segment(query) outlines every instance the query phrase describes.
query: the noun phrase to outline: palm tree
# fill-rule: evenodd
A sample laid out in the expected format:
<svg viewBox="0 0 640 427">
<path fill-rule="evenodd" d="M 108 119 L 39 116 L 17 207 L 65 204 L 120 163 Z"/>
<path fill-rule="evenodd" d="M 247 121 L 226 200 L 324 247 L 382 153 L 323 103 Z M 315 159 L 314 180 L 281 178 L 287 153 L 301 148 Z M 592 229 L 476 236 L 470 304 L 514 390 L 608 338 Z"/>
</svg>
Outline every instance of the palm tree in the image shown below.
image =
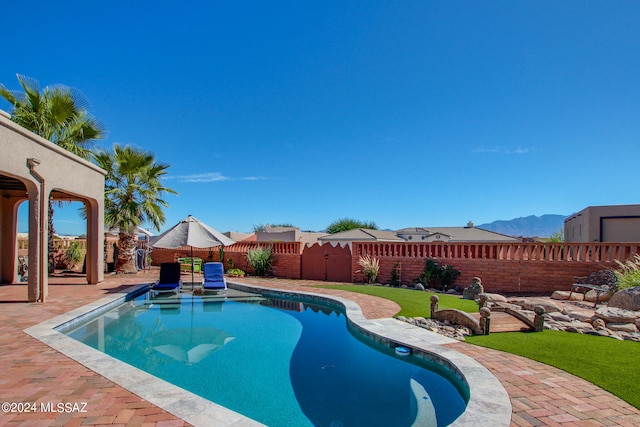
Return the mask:
<svg viewBox="0 0 640 427">
<path fill-rule="evenodd" d="M 152 154 L 139 150 L 114 144 L 113 153 L 102 151 L 95 154 L 96 163 L 108 172 L 105 178 L 105 222 L 109 227 L 119 228 L 119 255 L 116 264 L 116 271 L 127 273 L 136 273 L 135 256 L 136 244 L 135 239 L 135 228 L 146 222 L 151 223 L 158 231 L 166 219 L 162 208 L 168 206 L 167 202 L 161 198 L 164 193 L 178 194 L 177 192 L 162 185 L 161 179 L 166 173 L 170 165 L 157 162 Z"/>
<path fill-rule="evenodd" d="M 10 90 L 0 83 L 0 96 L 12 104 L 11 117 L 12 121 L 63 148 L 85 159 L 89 159 L 91 155 L 91 146 L 92 142 L 103 137 L 105 133 L 104 127 L 95 119 L 87 114 L 88 102 L 77 90 L 61 85 L 49 86 L 40 91 L 37 80 L 17 74 L 17 77 L 23 91 Z M 49 202 L 48 247 L 50 270 L 53 266 L 54 251 L 53 242 L 55 231 L 53 225 L 53 205 Z"/>
</svg>

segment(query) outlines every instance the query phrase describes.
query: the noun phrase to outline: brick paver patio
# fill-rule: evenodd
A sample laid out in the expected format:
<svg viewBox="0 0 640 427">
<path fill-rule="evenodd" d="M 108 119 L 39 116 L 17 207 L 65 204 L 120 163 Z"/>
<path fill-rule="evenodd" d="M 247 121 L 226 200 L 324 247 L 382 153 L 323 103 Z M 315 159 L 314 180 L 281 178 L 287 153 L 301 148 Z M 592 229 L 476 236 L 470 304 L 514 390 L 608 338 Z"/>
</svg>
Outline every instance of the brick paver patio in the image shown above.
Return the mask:
<svg viewBox="0 0 640 427">
<path fill-rule="evenodd" d="M 135 284 L 153 282 L 158 275 L 154 271 L 135 275 L 107 276 L 105 282 L 98 285 L 83 285 L 84 278 L 52 278 L 46 303 L 28 303 L 26 285 L 0 285 L 0 402 L 35 403 L 39 412 L 42 404 L 74 403 L 79 405 L 74 412 L 0 413 L 0 426 L 95 426 L 99 425 L 172 427 L 190 425 L 167 412 L 153 405 L 52 349 L 23 332 L 26 328 Z M 462 343 L 449 345 L 457 350 L 474 358 L 488 368 L 501 382 L 509 394 L 513 408 L 512 426 L 640 426 L 640 411 L 592 384 L 557 369 L 521 357 Z M 395 303 L 366 295 L 308 287 L 318 282 L 284 280 L 241 279 L 244 283 L 288 289 L 339 295 L 358 302 L 367 318 L 390 317 L 399 310 Z"/>
</svg>

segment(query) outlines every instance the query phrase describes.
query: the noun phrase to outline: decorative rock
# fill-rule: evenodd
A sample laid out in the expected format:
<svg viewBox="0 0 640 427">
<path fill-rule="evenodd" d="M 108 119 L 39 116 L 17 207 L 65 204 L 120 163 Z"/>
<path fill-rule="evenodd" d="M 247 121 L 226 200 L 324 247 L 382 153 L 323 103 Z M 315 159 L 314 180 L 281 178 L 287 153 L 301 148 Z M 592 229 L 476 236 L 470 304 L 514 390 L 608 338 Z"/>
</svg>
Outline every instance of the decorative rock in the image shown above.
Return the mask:
<svg viewBox="0 0 640 427">
<path fill-rule="evenodd" d="M 605 321 L 599 318 L 598 318 L 593 321 L 592 326 L 597 329 L 600 328 L 605 328 L 606 326 Z"/>
<path fill-rule="evenodd" d="M 458 294 L 458 292 L 454 289 L 450 289 L 446 291 L 446 294 Z"/>
<path fill-rule="evenodd" d="M 607 291 L 600 294 L 599 299 L 596 292 L 592 290 L 591 290 L 584 294 L 584 300 L 590 302 L 596 302 L 596 298 L 597 299 L 599 303 L 609 301 L 613 294 L 611 292 Z"/>
<path fill-rule="evenodd" d="M 607 328 L 614 331 L 623 332 L 634 333 L 638 332 L 638 329 L 635 324 L 631 323 L 607 323 Z"/>
<path fill-rule="evenodd" d="M 572 293 L 569 291 L 560 291 L 556 290 L 558 291 L 554 291 L 550 298 L 552 299 L 565 301 L 567 300 L 576 301 L 580 301 L 584 300 L 584 296 L 583 294 L 574 292 Z"/>
<path fill-rule="evenodd" d="M 425 287 L 421 283 L 417 283 L 414 285 L 414 289 L 417 290 L 421 291 L 425 291 Z"/>
<path fill-rule="evenodd" d="M 640 311 L 640 285 L 635 287 L 621 290 L 615 293 L 608 303 L 609 307 L 614 307 L 632 311 Z"/>
<path fill-rule="evenodd" d="M 525 309 L 532 311 L 536 305 L 540 305 L 544 307 L 546 313 L 559 312 L 561 311 L 560 307 L 552 302 L 548 300 L 540 298 L 528 298 L 526 299 L 519 299 L 511 300 L 508 302 L 520 305 Z"/>
<path fill-rule="evenodd" d="M 578 329 L 583 331 L 586 330 L 595 330 L 591 324 L 583 322 L 572 322 L 571 324 Z"/>
<path fill-rule="evenodd" d="M 472 280 L 472 284 L 468 287 L 464 289 L 463 294 L 463 299 L 476 300 L 479 294 L 484 293 L 484 289 L 481 283 L 481 279 L 478 277 L 474 277 Z"/>
<path fill-rule="evenodd" d="M 570 311 L 566 312 L 566 314 L 573 319 L 581 321 L 590 322 L 592 322 L 594 317 L 593 312 L 583 311 Z"/>
<path fill-rule="evenodd" d="M 569 316 L 565 314 L 563 314 L 559 312 L 555 312 L 551 313 L 547 313 L 546 316 L 549 316 L 551 319 L 559 321 L 571 322 L 572 318 Z"/>
<path fill-rule="evenodd" d="M 617 323 L 635 323 L 636 320 L 640 318 L 640 312 L 636 312 L 614 307 L 602 307 L 596 310 L 595 315 L 600 318 L 605 320 L 608 324 L 610 322 Z"/>
<path fill-rule="evenodd" d="M 499 294 L 493 293 L 485 293 L 488 302 L 493 302 L 506 303 L 508 299 L 504 296 Z"/>
</svg>

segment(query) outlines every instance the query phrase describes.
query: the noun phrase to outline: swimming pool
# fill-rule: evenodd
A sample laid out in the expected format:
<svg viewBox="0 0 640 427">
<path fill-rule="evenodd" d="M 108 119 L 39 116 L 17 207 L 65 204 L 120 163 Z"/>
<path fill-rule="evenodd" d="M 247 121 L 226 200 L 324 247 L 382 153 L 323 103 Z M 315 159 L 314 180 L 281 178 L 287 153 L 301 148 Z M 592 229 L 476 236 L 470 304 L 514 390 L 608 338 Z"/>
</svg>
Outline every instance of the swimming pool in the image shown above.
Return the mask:
<svg viewBox="0 0 640 427">
<path fill-rule="evenodd" d="M 412 357 L 396 356 L 391 347 L 362 342 L 349 332 L 345 315 L 335 307 L 299 301 L 254 297 L 223 301 L 188 295 L 152 298 L 146 293 L 84 324 L 76 325 L 67 335 L 151 374 L 265 424 L 275 426 L 359 426 L 448 425 L 464 411 L 466 387 L 459 378 L 436 364 Z"/>
<path fill-rule="evenodd" d="M 196 426 L 209 426 L 213 424 L 222 427 L 263 425 L 225 407 L 212 402 L 105 354 L 62 333 L 131 299 L 131 295 L 138 295 L 148 289 L 148 285 L 141 284 L 110 293 L 100 299 L 68 312 L 51 318 L 25 329 L 25 333 L 151 403 Z M 229 288 L 245 291 L 289 297 L 293 296 L 336 305 L 341 307 L 350 327 L 371 340 L 388 346 L 398 344 L 410 347 L 414 354 L 442 365 L 465 380 L 469 388 L 469 398 L 465 411 L 451 425 L 457 427 L 475 427 L 479 425 L 506 427 L 510 425 L 512 406 L 506 390 L 489 370 L 472 358 L 447 347 L 454 340 L 391 318 L 369 319 L 364 317 L 359 306 L 351 300 L 332 295 L 277 289 L 277 282 L 268 287 L 236 281 L 228 281 Z"/>
</svg>

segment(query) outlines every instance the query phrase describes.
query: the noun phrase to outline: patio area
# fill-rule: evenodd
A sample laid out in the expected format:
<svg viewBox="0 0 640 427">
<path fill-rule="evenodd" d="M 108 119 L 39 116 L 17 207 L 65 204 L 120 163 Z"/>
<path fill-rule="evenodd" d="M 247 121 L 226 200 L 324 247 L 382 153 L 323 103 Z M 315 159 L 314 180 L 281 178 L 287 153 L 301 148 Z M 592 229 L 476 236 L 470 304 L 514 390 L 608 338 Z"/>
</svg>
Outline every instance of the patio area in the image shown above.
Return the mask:
<svg viewBox="0 0 640 427">
<path fill-rule="evenodd" d="M 132 285 L 154 282 L 157 277 L 157 270 L 135 275 L 109 275 L 99 285 L 86 285 L 84 277 L 62 276 L 49 279 L 49 297 L 45 304 L 27 303 L 27 285 L 0 285 L 0 349 L 0 361 L 4 368 L 0 377 L 0 397 L 3 402 L 36 402 L 39 411 L 41 402 L 85 404 L 84 411 L 33 413 L 0 413 L 0 424 L 10 426 L 72 426 L 95 425 L 146 426 L 186 426 L 190 425 L 52 349 L 22 331 L 28 327 L 108 295 L 122 291 Z M 477 360 L 491 371 L 503 385 L 509 394 L 513 409 L 511 425 L 516 426 L 640 426 L 640 411 L 609 393 L 585 381 L 557 369 L 517 356 L 462 343 L 447 345 Z M 390 318 L 399 309 L 395 303 L 370 296 L 326 289 L 308 288 L 318 282 L 305 281 L 245 278 L 232 281 L 277 288 L 338 295 L 358 302 L 367 318 Z"/>
</svg>

